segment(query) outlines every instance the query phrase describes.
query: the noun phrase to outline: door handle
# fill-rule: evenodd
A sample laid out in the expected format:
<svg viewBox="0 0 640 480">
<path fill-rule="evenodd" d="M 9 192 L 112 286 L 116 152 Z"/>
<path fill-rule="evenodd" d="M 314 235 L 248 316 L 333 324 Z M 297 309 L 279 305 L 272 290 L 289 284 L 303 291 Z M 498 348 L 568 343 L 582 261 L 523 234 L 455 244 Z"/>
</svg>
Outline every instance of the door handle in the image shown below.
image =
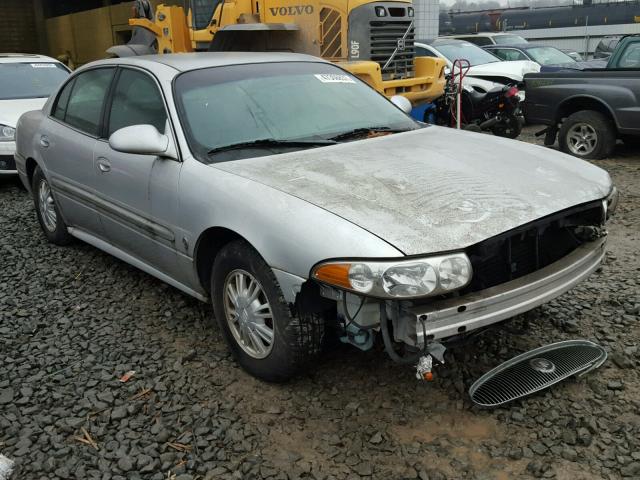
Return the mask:
<svg viewBox="0 0 640 480">
<path fill-rule="evenodd" d="M 45 148 L 49 147 L 50 143 L 50 142 L 47 136 L 46 135 L 42 135 L 40 138 L 40 145 L 44 148 Z"/>
<path fill-rule="evenodd" d="M 111 170 L 111 166 L 107 159 L 103 158 L 99 158 L 97 162 L 99 170 L 103 173 L 107 173 Z"/>
</svg>

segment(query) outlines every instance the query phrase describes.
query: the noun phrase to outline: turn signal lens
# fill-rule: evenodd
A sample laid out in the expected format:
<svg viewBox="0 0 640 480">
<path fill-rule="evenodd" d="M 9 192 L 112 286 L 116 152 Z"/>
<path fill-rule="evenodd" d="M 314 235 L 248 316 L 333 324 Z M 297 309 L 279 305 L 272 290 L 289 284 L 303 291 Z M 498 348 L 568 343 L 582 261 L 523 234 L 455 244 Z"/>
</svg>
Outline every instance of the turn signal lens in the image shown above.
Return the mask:
<svg viewBox="0 0 640 480">
<path fill-rule="evenodd" d="M 332 285 L 351 289 L 352 287 L 349 278 L 349 273 L 351 265 L 347 263 L 341 264 L 330 264 L 322 265 L 315 270 L 314 274 L 314 278 L 325 283 Z"/>
</svg>

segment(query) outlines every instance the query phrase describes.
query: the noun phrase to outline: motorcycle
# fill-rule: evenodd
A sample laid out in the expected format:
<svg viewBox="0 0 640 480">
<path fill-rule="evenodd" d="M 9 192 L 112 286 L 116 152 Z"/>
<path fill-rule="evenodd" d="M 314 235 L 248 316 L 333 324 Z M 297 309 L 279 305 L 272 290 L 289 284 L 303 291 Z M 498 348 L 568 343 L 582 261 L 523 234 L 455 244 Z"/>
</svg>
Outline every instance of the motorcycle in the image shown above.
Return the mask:
<svg viewBox="0 0 640 480">
<path fill-rule="evenodd" d="M 512 85 L 497 86 L 486 92 L 481 92 L 472 87 L 463 85 L 461 95 L 460 121 L 462 129 L 473 131 L 491 131 L 494 135 L 514 139 L 518 137 L 522 129 L 519 89 Z M 444 95 L 434 102 L 434 107 L 429 111 L 425 112 L 425 122 L 434 124 L 455 127 L 457 123 L 458 84 L 449 76 L 446 83 Z"/>
</svg>

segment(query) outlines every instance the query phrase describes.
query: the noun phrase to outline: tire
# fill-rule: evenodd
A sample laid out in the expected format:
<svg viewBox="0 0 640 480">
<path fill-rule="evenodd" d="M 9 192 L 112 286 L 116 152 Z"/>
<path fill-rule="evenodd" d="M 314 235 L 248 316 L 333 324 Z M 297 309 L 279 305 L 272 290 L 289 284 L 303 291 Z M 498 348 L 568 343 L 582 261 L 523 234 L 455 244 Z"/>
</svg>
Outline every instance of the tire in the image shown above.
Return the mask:
<svg viewBox="0 0 640 480">
<path fill-rule="evenodd" d="M 308 367 L 319 354 L 322 348 L 325 326 L 323 316 L 316 314 L 301 314 L 293 315 L 283 296 L 274 273 L 258 253 L 245 241 L 240 240 L 227 244 L 217 255 L 212 269 L 211 292 L 214 313 L 226 341 L 237 362 L 251 375 L 269 382 L 285 382 Z M 232 302 L 233 293 L 240 291 L 245 293 Z M 271 329 L 271 341 L 269 345 L 268 329 Z M 260 351 L 258 343 L 262 345 L 265 351 Z M 256 295 L 256 282 L 260 290 Z M 250 292 L 254 293 L 252 301 Z"/>
<path fill-rule="evenodd" d="M 616 142 L 616 133 L 614 128 L 609 119 L 599 112 L 590 110 L 583 110 L 575 113 L 569 116 L 562 124 L 559 133 L 559 143 L 560 149 L 564 152 L 583 159 L 601 159 L 610 156 L 613 152 Z"/>
<path fill-rule="evenodd" d="M 517 117 L 512 115 L 507 117 L 504 122 L 497 125 L 492 128 L 492 133 L 496 136 L 512 139 L 516 139 L 520 134 L 522 130 L 522 124 Z"/>
<path fill-rule="evenodd" d="M 67 245 L 71 242 L 73 238 L 68 232 L 67 227 L 54 200 L 48 181 L 39 167 L 36 167 L 32 180 L 32 190 L 34 203 L 38 220 L 42 230 L 45 236 L 50 243 L 61 246 Z M 46 209 L 41 206 L 44 201 L 48 201 L 49 205 Z"/>
</svg>

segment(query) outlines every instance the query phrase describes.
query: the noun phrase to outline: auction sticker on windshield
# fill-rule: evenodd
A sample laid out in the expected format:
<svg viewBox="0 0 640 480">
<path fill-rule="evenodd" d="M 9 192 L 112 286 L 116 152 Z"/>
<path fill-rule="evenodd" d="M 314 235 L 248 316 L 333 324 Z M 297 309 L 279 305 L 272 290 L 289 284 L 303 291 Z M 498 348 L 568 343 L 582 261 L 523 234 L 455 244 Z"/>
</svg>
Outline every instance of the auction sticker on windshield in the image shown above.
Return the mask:
<svg viewBox="0 0 640 480">
<path fill-rule="evenodd" d="M 324 83 L 356 83 L 352 78 L 347 75 L 337 74 L 315 74 L 314 76 Z"/>
</svg>

